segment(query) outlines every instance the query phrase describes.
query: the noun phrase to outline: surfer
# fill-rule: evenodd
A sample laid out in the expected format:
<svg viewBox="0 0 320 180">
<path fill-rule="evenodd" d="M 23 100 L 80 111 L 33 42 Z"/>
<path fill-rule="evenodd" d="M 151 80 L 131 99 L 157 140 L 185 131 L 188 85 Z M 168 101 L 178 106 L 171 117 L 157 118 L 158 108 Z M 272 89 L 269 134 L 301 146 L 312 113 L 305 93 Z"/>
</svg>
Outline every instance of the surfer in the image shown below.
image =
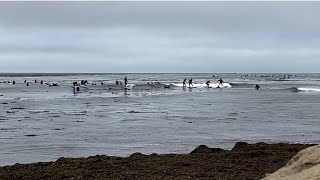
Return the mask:
<svg viewBox="0 0 320 180">
<path fill-rule="evenodd" d="M 192 84 L 193 87 L 192 81 L 192 77 L 189 81 L 189 88 Z"/>
<path fill-rule="evenodd" d="M 209 79 L 206 83 L 206 84 L 209 89 L 209 85 L 210 81 Z"/>
<path fill-rule="evenodd" d="M 183 87 L 186 87 L 186 79 L 184 79 L 183 82 Z"/>
<path fill-rule="evenodd" d="M 255 89 L 258 90 L 262 88 L 260 86 L 256 84 Z"/>
<path fill-rule="evenodd" d="M 218 88 L 221 84 L 223 87 L 223 80 L 221 79 L 218 80 L 219 83 Z"/>
<path fill-rule="evenodd" d="M 125 85 L 126 87 L 128 82 L 126 75 L 124 79 Z"/>
</svg>

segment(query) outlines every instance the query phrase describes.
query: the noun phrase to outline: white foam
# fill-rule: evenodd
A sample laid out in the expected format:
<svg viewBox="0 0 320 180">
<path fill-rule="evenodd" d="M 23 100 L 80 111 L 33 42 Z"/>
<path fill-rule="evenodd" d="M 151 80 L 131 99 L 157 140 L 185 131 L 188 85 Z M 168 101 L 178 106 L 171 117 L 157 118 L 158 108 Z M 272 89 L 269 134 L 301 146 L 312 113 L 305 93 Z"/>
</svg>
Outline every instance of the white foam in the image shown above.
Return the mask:
<svg viewBox="0 0 320 180">
<path fill-rule="evenodd" d="M 304 91 L 311 92 L 320 92 L 320 88 L 296 88 L 300 91 Z"/>
<path fill-rule="evenodd" d="M 232 86 L 228 83 L 222 83 L 222 85 L 219 85 L 219 83 L 209 83 L 209 87 L 214 88 L 231 88 Z M 197 88 L 207 88 L 207 84 L 205 83 L 194 83 L 193 86 L 190 87 Z M 178 83 L 174 84 L 171 84 L 178 87 L 183 87 L 183 83 Z M 187 85 L 186 83 L 186 87 L 189 87 L 188 83 Z"/>
<path fill-rule="evenodd" d="M 132 88 L 136 85 L 134 84 L 127 84 L 125 88 L 129 90 L 134 89 Z"/>
</svg>

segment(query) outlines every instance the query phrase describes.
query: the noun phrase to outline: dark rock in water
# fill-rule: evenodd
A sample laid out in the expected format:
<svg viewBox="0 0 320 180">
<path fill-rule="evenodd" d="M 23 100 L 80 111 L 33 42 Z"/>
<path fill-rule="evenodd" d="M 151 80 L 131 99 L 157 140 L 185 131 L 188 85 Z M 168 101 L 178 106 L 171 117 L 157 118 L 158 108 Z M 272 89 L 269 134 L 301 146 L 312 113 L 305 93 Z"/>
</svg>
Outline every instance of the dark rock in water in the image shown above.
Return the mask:
<svg viewBox="0 0 320 180">
<path fill-rule="evenodd" d="M 24 136 L 30 137 L 39 136 L 34 134 L 33 134 L 29 134 Z"/>
<path fill-rule="evenodd" d="M 224 151 L 223 149 L 217 148 L 210 148 L 205 145 L 200 145 L 200 146 L 193 150 L 190 154 L 199 153 L 214 153 Z"/>
<path fill-rule="evenodd" d="M 63 129 L 60 128 L 55 128 L 51 130 L 57 130 L 58 131 Z"/>
<path fill-rule="evenodd" d="M 20 109 L 26 109 L 22 107 L 13 107 L 10 109 L 15 110 L 15 109 L 20 110 L 18 109 L 22 110 Z"/>
</svg>

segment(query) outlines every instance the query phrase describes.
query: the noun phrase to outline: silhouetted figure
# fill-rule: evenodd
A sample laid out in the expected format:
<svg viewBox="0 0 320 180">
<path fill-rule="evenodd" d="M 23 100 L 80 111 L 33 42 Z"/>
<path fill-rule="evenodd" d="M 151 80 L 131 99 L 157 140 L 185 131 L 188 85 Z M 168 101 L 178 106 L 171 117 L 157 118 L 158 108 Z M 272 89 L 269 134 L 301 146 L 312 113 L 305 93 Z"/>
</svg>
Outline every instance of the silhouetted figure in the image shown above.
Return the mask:
<svg viewBox="0 0 320 180">
<path fill-rule="evenodd" d="M 15 81 L 13 80 L 12 84 L 15 84 Z"/>
<path fill-rule="evenodd" d="M 104 85 L 103 81 L 102 83 L 101 81 L 101 85 Z"/>
<path fill-rule="evenodd" d="M 80 91 L 80 87 L 78 86 L 74 86 L 73 89 L 75 94 L 76 90 L 78 93 Z"/>
<path fill-rule="evenodd" d="M 26 83 L 28 81 L 26 80 L 23 82 Z"/>
<path fill-rule="evenodd" d="M 192 81 L 192 77 L 189 81 L 189 88 L 192 84 L 193 87 Z"/>
<path fill-rule="evenodd" d="M 260 86 L 256 84 L 255 89 L 258 90 L 262 88 Z"/>
<path fill-rule="evenodd" d="M 116 85 L 119 85 L 119 81 L 116 81 Z"/>
<path fill-rule="evenodd" d="M 35 80 L 35 83 L 37 83 L 37 80 Z"/>
<path fill-rule="evenodd" d="M 183 82 L 183 87 L 186 87 L 186 79 L 184 79 Z"/>
<path fill-rule="evenodd" d="M 126 75 L 124 79 L 125 85 L 126 87 L 128 82 Z"/>
<path fill-rule="evenodd" d="M 223 87 L 223 82 L 225 82 L 221 79 L 218 80 L 219 83 L 218 88 L 221 84 Z"/>
<path fill-rule="evenodd" d="M 40 84 L 43 84 L 43 80 L 42 81 L 41 79 Z"/>
<path fill-rule="evenodd" d="M 73 81 L 73 86 L 77 86 L 78 84 L 76 80 L 74 83 Z"/>
<path fill-rule="evenodd" d="M 209 88 L 209 86 L 210 80 L 206 82 L 207 87 Z"/>
<path fill-rule="evenodd" d="M 29 82 L 27 82 L 26 85 L 29 86 Z"/>
</svg>

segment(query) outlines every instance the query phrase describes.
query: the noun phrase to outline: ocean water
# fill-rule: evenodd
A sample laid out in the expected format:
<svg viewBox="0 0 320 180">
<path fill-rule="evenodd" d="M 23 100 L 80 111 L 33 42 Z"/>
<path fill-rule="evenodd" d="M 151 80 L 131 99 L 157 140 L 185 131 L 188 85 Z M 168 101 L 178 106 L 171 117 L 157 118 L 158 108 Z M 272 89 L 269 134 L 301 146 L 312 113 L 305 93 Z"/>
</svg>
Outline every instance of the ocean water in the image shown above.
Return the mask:
<svg viewBox="0 0 320 180">
<path fill-rule="evenodd" d="M 198 146 L 204 144 L 210 147 L 231 149 L 237 141 L 274 143 L 278 142 L 301 143 L 319 143 L 320 135 L 320 74 L 277 74 L 200 74 L 0 74 L 0 165 L 8 165 L 18 163 L 28 163 L 42 161 L 53 161 L 60 157 L 84 157 L 99 154 L 122 156 L 127 156 L 135 152 L 139 152 L 147 154 L 156 153 L 188 153 Z M 87 80 L 89 84 L 80 87 L 80 91 L 75 91 L 71 82 Z M 181 88 L 183 78 L 193 79 L 194 88 Z M 127 91 L 123 85 L 115 85 L 115 80 L 122 81 L 127 76 L 130 87 Z M 221 77 L 224 81 L 226 88 L 216 88 Z M 205 84 L 206 80 L 211 80 L 211 88 L 207 88 Z M 261 86 L 261 90 L 255 90 L 256 83 Z M 49 86 L 56 82 L 59 86 Z M 45 84 L 39 84 L 42 79 Z M 25 79 L 30 85 L 26 86 Z M 10 84 L 14 80 L 17 84 Z M 170 84 L 169 88 L 163 87 Z"/>
</svg>

